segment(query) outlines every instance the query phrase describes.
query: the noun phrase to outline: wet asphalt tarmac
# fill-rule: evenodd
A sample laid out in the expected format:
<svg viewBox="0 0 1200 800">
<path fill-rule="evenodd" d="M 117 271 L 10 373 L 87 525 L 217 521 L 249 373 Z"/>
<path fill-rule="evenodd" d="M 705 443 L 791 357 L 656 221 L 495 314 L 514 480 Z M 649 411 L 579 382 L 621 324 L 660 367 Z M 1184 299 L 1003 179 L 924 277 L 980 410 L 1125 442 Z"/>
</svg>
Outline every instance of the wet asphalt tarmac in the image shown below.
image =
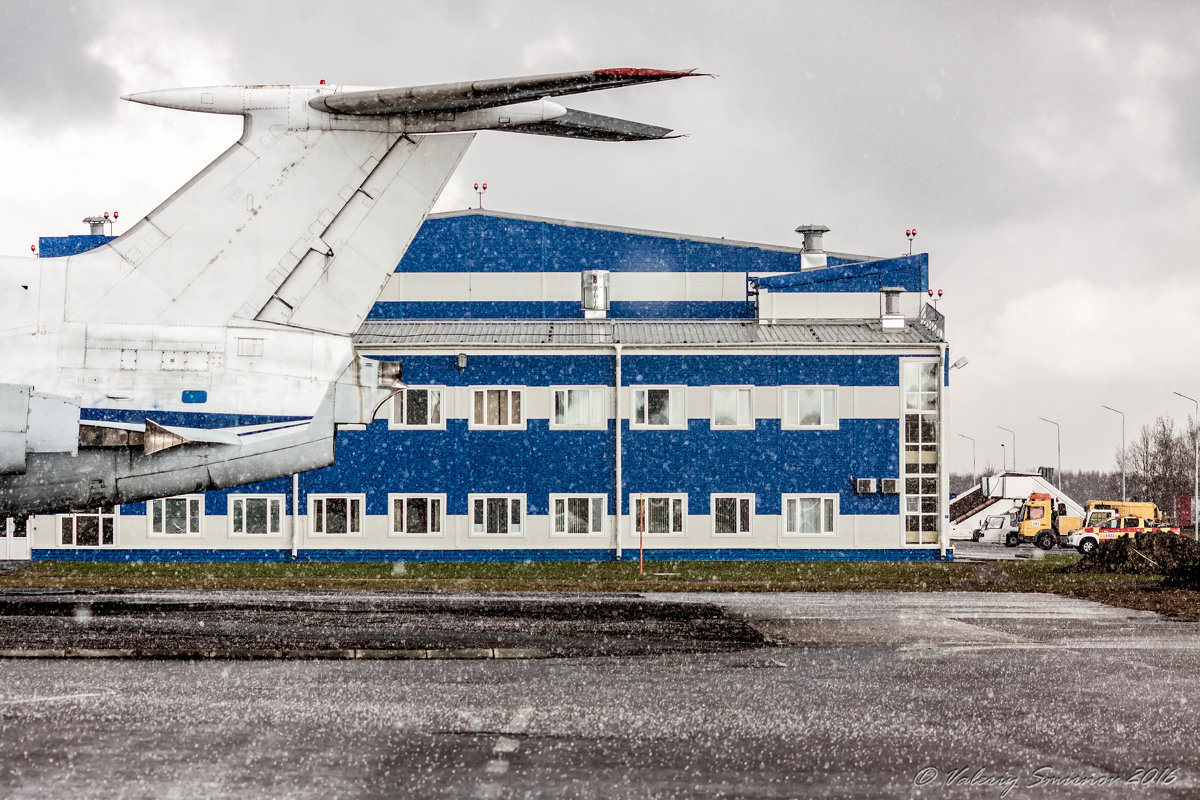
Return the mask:
<svg viewBox="0 0 1200 800">
<path fill-rule="evenodd" d="M 0 593 L 0 655 L 46 651 L 109 650 L 135 657 L 211 657 L 213 653 L 235 657 L 355 657 L 407 656 L 415 652 L 465 657 L 468 650 L 499 649 L 502 657 L 636 655 L 670 652 L 711 652 L 763 645 L 764 637 L 745 621 L 726 614 L 713 603 L 679 601 L 665 595 L 652 601 L 636 595 L 530 595 L 364 592 L 216 591 L 32 591 Z"/>
<path fill-rule="evenodd" d="M 1200 625 L 1043 594 L 816 593 L 795 595 L 674 595 L 643 600 L 719 607 L 728 619 L 747 623 L 775 644 L 723 650 L 500 661 L 276 661 L 0 660 L 0 796 L 18 798 L 297 797 L 576 797 L 580 798 L 801 797 L 1195 797 L 1200 795 Z"/>
</svg>

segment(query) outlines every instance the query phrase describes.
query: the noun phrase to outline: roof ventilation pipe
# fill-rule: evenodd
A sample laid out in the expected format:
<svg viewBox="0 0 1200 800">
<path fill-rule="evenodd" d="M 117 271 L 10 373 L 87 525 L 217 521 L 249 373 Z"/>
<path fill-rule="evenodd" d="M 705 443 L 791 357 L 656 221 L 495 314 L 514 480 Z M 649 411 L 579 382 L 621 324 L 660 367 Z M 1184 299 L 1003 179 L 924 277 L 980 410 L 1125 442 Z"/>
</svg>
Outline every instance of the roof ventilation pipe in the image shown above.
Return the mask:
<svg viewBox="0 0 1200 800">
<path fill-rule="evenodd" d="M 586 270 L 581 272 L 581 291 L 583 316 L 587 319 L 606 319 L 609 308 L 610 280 L 610 273 L 606 270 Z"/>
<path fill-rule="evenodd" d="M 826 254 L 823 248 L 822 235 L 830 230 L 827 226 L 811 224 L 798 226 L 795 231 L 803 235 L 803 243 L 800 255 L 800 271 L 827 267 Z"/>
</svg>

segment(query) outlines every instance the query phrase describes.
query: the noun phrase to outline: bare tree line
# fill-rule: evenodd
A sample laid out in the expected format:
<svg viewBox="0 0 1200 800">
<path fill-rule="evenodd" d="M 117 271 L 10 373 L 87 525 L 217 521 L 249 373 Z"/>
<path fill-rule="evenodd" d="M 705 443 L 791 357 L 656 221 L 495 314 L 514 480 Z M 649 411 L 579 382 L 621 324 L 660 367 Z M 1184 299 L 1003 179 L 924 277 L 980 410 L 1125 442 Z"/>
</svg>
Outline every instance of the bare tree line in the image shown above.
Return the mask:
<svg viewBox="0 0 1200 800">
<path fill-rule="evenodd" d="M 1194 456 L 1198 430 L 1194 420 L 1189 419 L 1181 426 L 1169 415 L 1161 415 L 1151 423 L 1143 425 L 1126 445 L 1126 495 L 1129 500 L 1151 500 L 1169 516 L 1173 513 L 1175 496 L 1191 497 L 1194 485 Z M 1114 455 L 1114 465 L 1111 471 L 1090 470 L 1064 470 L 1057 481 L 1064 493 L 1081 503 L 1094 499 L 1119 499 L 1121 495 L 1121 451 L 1118 446 Z M 954 494 L 967 490 L 980 480 L 978 475 L 952 474 L 950 478 L 950 492 Z M 982 475 L 997 474 L 996 466 L 989 463 L 984 468 Z"/>
</svg>

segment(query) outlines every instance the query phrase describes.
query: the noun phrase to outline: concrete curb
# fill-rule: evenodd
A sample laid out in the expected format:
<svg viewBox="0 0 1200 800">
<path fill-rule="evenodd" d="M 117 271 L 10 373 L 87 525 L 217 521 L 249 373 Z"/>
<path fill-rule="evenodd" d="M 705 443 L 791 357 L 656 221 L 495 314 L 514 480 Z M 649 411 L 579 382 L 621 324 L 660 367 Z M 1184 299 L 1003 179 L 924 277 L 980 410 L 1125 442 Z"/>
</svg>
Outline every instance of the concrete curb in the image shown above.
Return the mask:
<svg viewBox="0 0 1200 800">
<path fill-rule="evenodd" d="M 541 659 L 553 657 L 548 651 L 535 648 L 468 648 L 446 649 L 360 649 L 288 650 L 245 649 L 175 650 L 96 649 L 71 648 L 67 649 L 16 649 L 0 650 L 0 658 L 27 659 L 123 659 L 146 660 L 472 660 L 495 659 Z"/>
</svg>

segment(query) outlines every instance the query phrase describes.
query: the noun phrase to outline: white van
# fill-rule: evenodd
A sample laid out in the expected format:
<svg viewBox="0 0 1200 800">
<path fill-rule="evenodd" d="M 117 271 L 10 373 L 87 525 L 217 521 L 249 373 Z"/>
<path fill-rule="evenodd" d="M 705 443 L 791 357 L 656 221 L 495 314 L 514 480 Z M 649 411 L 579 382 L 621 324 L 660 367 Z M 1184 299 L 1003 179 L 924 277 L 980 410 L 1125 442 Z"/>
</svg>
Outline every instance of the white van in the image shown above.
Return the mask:
<svg viewBox="0 0 1200 800">
<path fill-rule="evenodd" d="M 1005 543 L 1008 533 L 1017 531 L 1019 526 L 1017 518 L 1018 514 L 1014 510 L 1003 514 L 987 516 L 972 534 L 972 541 L 1002 544 Z"/>
</svg>

